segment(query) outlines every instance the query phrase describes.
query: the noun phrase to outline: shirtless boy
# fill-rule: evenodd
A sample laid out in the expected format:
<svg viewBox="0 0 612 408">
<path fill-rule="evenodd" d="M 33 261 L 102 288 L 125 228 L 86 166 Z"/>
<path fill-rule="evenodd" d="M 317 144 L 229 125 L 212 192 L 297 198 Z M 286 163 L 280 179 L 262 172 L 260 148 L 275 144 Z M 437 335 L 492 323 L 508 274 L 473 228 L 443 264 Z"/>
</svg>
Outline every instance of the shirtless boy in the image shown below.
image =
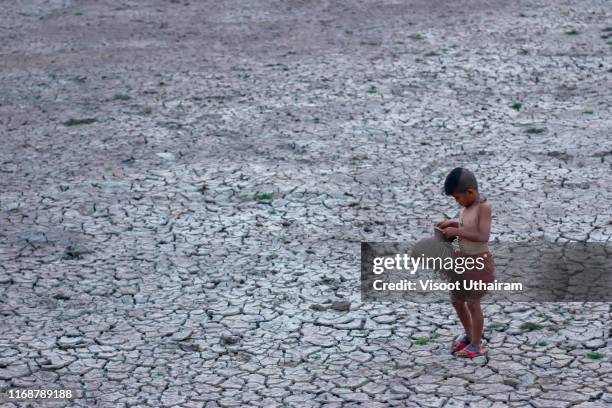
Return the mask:
<svg viewBox="0 0 612 408">
<path fill-rule="evenodd" d="M 494 278 L 494 267 L 493 258 L 487 244 L 490 234 L 492 218 L 491 204 L 479 193 L 476 179 L 473 173 L 467 169 L 458 167 L 452 170 L 446 178 L 444 186 L 445 194 L 453 196 L 458 204 L 463 208 L 459 220 L 449 220 L 438 222 L 435 226 L 442 230 L 446 238 L 458 237 L 459 249 L 455 256 L 480 258 L 484 259 L 485 268 L 477 271 L 473 270 L 460 275 L 455 275 L 457 280 L 480 280 L 484 282 L 492 282 Z M 456 338 L 451 345 L 451 352 L 455 355 L 460 357 L 473 358 L 483 355 L 487 352 L 481 345 L 481 340 L 484 324 L 484 317 L 481 309 L 480 300 L 487 291 L 467 290 L 453 290 L 451 294 L 451 300 L 454 308 L 464 328 L 464 333 Z"/>
</svg>

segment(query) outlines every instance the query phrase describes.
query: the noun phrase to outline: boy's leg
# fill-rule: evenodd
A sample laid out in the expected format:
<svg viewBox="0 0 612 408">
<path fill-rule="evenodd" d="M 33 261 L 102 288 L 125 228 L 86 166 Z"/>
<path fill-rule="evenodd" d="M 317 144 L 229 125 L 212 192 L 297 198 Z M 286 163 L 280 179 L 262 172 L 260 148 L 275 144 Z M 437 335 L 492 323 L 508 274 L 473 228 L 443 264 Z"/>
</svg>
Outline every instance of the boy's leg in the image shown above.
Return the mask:
<svg viewBox="0 0 612 408">
<path fill-rule="evenodd" d="M 469 333 L 471 342 L 474 346 L 479 346 L 481 338 L 483 332 L 484 322 L 484 317 L 481 308 L 480 302 L 480 298 L 476 299 L 472 299 L 467 302 L 467 307 L 471 320 L 471 332 Z"/>
<path fill-rule="evenodd" d="M 471 335 L 472 329 L 472 323 L 470 315 L 470 311 L 469 311 L 465 301 L 453 299 L 452 303 L 455 310 L 464 328 L 466 336 L 471 338 L 472 334 Z"/>
</svg>

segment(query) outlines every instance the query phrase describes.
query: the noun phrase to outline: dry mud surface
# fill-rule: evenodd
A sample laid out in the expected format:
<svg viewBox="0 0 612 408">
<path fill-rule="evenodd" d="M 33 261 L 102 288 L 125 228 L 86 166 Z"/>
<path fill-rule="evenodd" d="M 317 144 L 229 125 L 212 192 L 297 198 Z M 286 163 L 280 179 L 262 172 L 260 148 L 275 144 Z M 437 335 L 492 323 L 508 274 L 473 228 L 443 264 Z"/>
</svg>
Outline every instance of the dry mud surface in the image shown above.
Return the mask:
<svg viewBox="0 0 612 408">
<path fill-rule="evenodd" d="M 69 402 L 31 402 L 29 406 L 115 407 L 329 407 L 352 406 L 379 407 L 603 407 L 612 404 L 611 303 L 500 303 L 485 306 L 489 358 L 469 362 L 448 355 L 447 345 L 460 329 L 449 305 L 361 303 L 359 289 L 359 241 L 407 241 L 429 233 L 433 222 L 456 212 L 454 203 L 439 192 L 446 172 L 459 164 L 473 169 L 494 209 L 493 239 L 504 242 L 537 238 L 605 242 L 612 236 L 612 142 L 611 138 L 612 10 L 608 1 L 146 1 L 3 1 L 0 16 L 0 172 L 0 388 L 72 388 L 82 397 Z M 2 407 L 28 406 L 4 401 Z"/>
</svg>

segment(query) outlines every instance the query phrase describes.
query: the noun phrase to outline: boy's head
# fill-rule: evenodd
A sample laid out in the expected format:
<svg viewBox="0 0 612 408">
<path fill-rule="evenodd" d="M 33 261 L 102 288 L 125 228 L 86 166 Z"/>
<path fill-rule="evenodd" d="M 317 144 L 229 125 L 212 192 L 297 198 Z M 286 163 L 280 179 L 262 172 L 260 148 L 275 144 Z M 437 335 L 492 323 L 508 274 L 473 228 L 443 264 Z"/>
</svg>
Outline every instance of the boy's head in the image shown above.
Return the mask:
<svg viewBox="0 0 612 408">
<path fill-rule="evenodd" d="M 459 167 L 457 167 L 450 172 L 447 176 L 444 185 L 444 191 L 446 195 L 452 195 L 459 204 L 464 207 L 470 206 L 476 199 L 478 195 L 478 187 L 476 179 L 473 173 L 467 169 Z"/>
</svg>

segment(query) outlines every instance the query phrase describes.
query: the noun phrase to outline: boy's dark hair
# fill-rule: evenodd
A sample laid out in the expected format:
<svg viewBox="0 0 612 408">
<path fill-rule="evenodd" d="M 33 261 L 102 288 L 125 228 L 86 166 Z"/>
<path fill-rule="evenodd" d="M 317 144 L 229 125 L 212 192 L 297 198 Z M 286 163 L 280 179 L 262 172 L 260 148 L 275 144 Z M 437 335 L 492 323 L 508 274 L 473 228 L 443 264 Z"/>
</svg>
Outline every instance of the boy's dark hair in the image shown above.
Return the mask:
<svg viewBox="0 0 612 408">
<path fill-rule="evenodd" d="M 444 193 L 447 195 L 451 195 L 454 193 L 462 193 L 466 192 L 468 188 L 473 188 L 474 190 L 478 190 L 478 187 L 476 179 L 473 173 L 467 169 L 459 167 L 452 170 L 447 176 L 445 180 L 444 187 Z"/>
</svg>

